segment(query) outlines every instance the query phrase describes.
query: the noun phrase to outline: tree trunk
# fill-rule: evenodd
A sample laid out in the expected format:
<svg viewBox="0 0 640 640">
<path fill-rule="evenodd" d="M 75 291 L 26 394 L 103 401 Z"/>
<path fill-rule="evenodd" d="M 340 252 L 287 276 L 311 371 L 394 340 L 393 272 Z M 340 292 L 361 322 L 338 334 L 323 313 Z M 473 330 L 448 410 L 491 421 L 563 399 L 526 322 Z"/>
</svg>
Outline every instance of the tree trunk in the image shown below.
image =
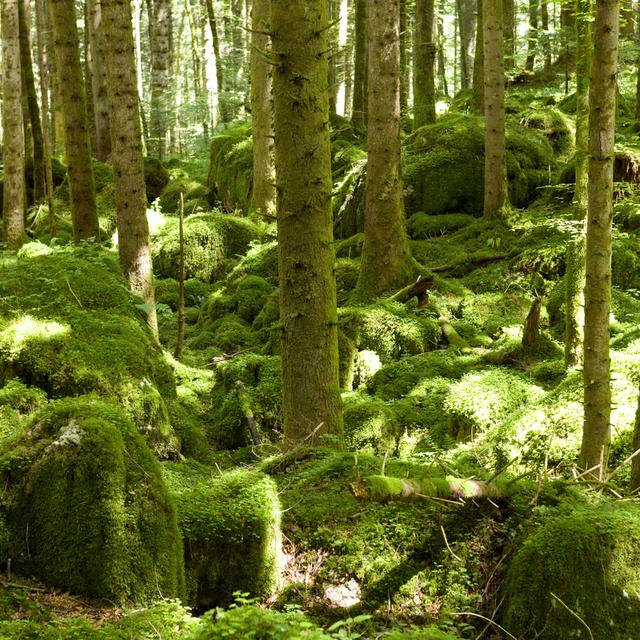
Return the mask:
<svg viewBox="0 0 640 640">
<path fill-rule="evenodd" d="M 400 102 L 401 116 L 404 117 L 409 114 L 409 97 L 411 81 L 410 56 L 410 40 L 411 42 L 409 27 L 408 0 L 400 0 Z"/>
<path fill-rule="evenodd" d="M 22 91 L 19 16 L 19 4 L 21 0 L 3 0 L 1 6 L 2 52 L 2 90 L 3 150 L 4 172 L 3 207 L 4 240 L 10 248 L 19 248 L 25 240 L 25 153 L 22 111 Z"/>
<path fill-rule="evenodd" d="M 414 73 L 414 129 L 436 122 L 435 99 L 435 79 L 434 74 L 435 68 L 436 46 L 434 40 L 434 27 L 435 21 L 434 0 L 416 0 L 415 54 Z"/>
<path fill-rule="evenodd" d="M 633 0 L 621 0 L 620 37 L 628 40 L 633 41 L 635 37 L 635 26 L 634 19 Z"/>
<path fill-rule="evenodd" d="M 611 391 L 610 386 L 609 325 L 611 290 L 612 215 L 612 201 L 616 100 L 616 83 L 619 18 L 619 0 L 597 0 L 593 34 L 594 46 L 590 95 L 588 210 L 587 227 L 584 358 L 584 427 L 581 454 L 581 464 L 586 470 L 598 465 L 599 471 L 594 474 L 603 479 L 606 470 L 610 438 Z"/>
<path fill-rule="evenodd" d="M 80 56 L 75 7 L 74 3 L 67 0 L 49 0 L 49 10 L 53 35 L 54 50 L 56 61 L 55 68 L 58 77 L 62 109 L 66 158 L 68 169 L 73 229 L 75 242 L 99 236 L 99 228 L 96 207 L 85 93 Z"/>
<path fill-rule="evenodd" d="M 103 48 L 99 41 L 103 36 L 102 9 L 100 0 L 87 0 L 87 23 L 86 28 L 88 37 L 89 49 L 87 53 L 88 66 L 90 66 L 93 107 L 95 122 L 95 142 L 93 151 L 98 159 L 103 162 L 107 162 L 111 153 L 111 144 L 108 111 L 108 103 L 106 91 L 106 66 L 100 58 L 100 52 Z"/>
<path fill-rule="evenodd" d="M 437 72 L 439 80 L 439 88 L 444 96 L 449 96 L 447 77 L 447 64 L 445 48 L 445 40 L 444 21 L 443 17 L 445 12 L 444 0 L 440 0 L 438 14 L 436 18 L 437 36 Z"/>
<path fill-rule="evenodd" d="M 216 80 L 218 96 L 218 108 L 220 120 L 224 123 L 229 122 L 231 118 L 228 106 L 227 101 L 222 97 L 226 88 L 224 77 L 223 67 L 217 23 L 213 5 L 213 0 L 205 0 L 210 29 L 212 36 L 212 46 L 215 58 L 216 74 Z"/>
<path fill-rule="evenodd" d="M 471 107 L 474 112 L 480 114 L 484 114 L 484 62 L 483 23 L 483 0 L 477 0 L 476 39 L 473 72 L 473 78 Z"/>
<path fill-rule="evenodd" d="M 173 39 L 172 32 L 173 26 L 171 0 L 151 0 L 150 5 L 151 12 L 149 16 L 151 76 L 149 127 L 149 154 L 163 161 L 166 154 L 166 146 L 171 106 L 170 88 L 171 84 Z"/>
<path fill-rule="evenodd" d="M 368 160 L 365 205 L 364 243 L 357 289 L 358 294 L 365 300 L 385 291 L 403 286 L 413 277 L 414 271 L 405 229 L 400 146 L 400 44 L 399 33 L 400 13 L 399 0 L 371 0 L 369 6 L 369 36 L 370 55 L 369 82 Z"/>
<path fill-rule="evenodd" d="M 231 0 L 231 14 L 232 18 L 230 62 L 230 76 L 232 80 L 229 87 L 233 93 L 230 100 L 232 113 L 232 119 L 240 113 L 240 107 L 244 102 L 243 92 L 244 88 L 244 57 L 245 53 L 243 25 L 244 21 L 243 16 L 244 4 L 243 0 Z"/>
<path fill-rule="evenodd" d="M 101 56 L 107 67 L 107 90 L 109 105 L 109 118 L 111 126 L 112 162 L 114 174 L 117 215 L 118 243 L 120 263 L 131 290 L 139 295 L 145 303 L 148 323 L 153 333 L 157 336 L 157 321 L 154 300 L 153 278 L 146 208 L 147 203 L 144 176 L 142 144 L 136 76 L 130 0 L 102 0 L 102 10 L 104 25 L 104 49 Z"/>
<path fill-rule="evenodd" d="M 19 4 L 21 70 L 26 96 L 32 140 L 33 162 L 33 201 L 38 204 L 45 200 L 45 172 L 43 138 L 39 107 L 33 70 L 30 14 L 31 8 L 29 0 L 22 0 Z"/>
<path fill-rule="evenodd" d="M 458 19 L 460 38 L 460 67 L 461 89 L 466 89 L 470 87 L 472 83 L 473 67 L 473 58 L 471 51 L 476 24 L 475 5 L 474 0 L 457 0 L 456 4 Z"/>
<path fill-rule="evenodd" d="M 538 3 L 542 0 L 529 0 L 528 10 L 529 12 L 529 29 L 527 39 L 527 54 L 525 66 L 525 70 L 531 72 L 533 71 L 535 63 L 535 58 L 538 41 Z"/>
<path fill-rule="evenodd" d="M 335 114 L 337 111 L 337 96 L 339 84 L 338 71 L 338 30 L 336 21 L 339 20 L 339 9 L 336 0 L 326 0 L 328 17 L 330 26 L 329 31 L 328 78 L 329 96 L 329 107 L 330 113 Z"/>
<path fill-rule="evenodd" d="M 551 45 L 549 31 L 549 23 L 548 0 L 540 0 L 540 10 L 541 32 L 540 36 L 542 40 L 542 47 L 544 59 L 544 64 L 543 69 L 545 74 L 549 74 L 551 71 L 552 58 L 551 60 Z"/>
<path fill-rule="evenodd" d="M 271 66 L 266 57 L 270 50 L 270 38 L 267 34 L 270 24 L 270 8 L 271 0 L 254 0 L 252 12 L 251 82 L 252 135 L 253 139 L 253 180 L 252 197 L 254 210 L 271 217 L 275 212 L 275 174 L 273 156 L 273 130 Z"/>
<path fill-rule="evenodd" d="M 640 455 L 636 455 L 632 460 L 631 469 L 630 486 L 629 488 L 631 492 L 636 492 L 640 487 Z M 634 453 L 640 449 L 640 398 L 636 412 L 634 429 L 632 443 L 632 452 Z"/>
<path fill-rule="evenodd" d="M 353 65 L 354 43 L 354 29 L 353 22 L 349 20 L 352 8 L 353 0 L 347 0 L 347 38 L 344 57 L 345 61 L 344 74 L 344 81 L 345 87 L 343 113 L 345 117 L 350 118 L 353 101 Z"/>
<path fill-rule="evenodd" d="M 502 0 L 483 0 L 484 64 L 484 92 L 485 138 L 484 216 L 486 220 L 503 219 L 508 198 L 507 194 L 505 133 L 504 79 L 502 49 Z"/>
<path fill-rule="evenodd" d="M 566 288 L 565 309 L 566 322 L 565 333 L 565 362 L 567 366 L 576 366 L 582 361 L 583 351 L 584 299 L 585 273 L 585 256 L 586 248 L 585 225 L 588 198 L 589 134 L 589 88 L 591 65 L 591 0 L 576 0 L 576 175 L 574 199 L 575 217 L 578 222 L 576 233 L 568 248 L 565 281 Z"/>
<path fill-rule="evenodd" d="M 274 69 L 274 119 L 276 171 L 278 183 L 278 229 L 280 296 L 280 315 L 282 326 L 283 413 L 285 440 L 289 446 L 318 443 L 323 434 L 334 436 L 336 444 L 342 446 L 343 432 L 338 363 L 337 319 L 331 198 L 332 184 L 330 142 L 328 125 L 329 109 L 326 87 L 328 38 L 325 0 L 272 0 L 272 43 L 274 54 L 279 63 Z"/>
<path fill-rule="evenodd" d="M 504 36 L 504 43 L 503 47 L 504 55 L 504 63 L 505 69 L 510 70 L 514 68 L 515 60 L 516 16 L 515 0 L 503 0 Z"/>
<path fill-rule="evenodd" d="M 354 128 L 364 130 L 367 122 L 368 78 L 368 0 L 355 0 L 355 23 L 354 27 L 355 39 L 354 66 L 352 121 Z"/>
</svg>

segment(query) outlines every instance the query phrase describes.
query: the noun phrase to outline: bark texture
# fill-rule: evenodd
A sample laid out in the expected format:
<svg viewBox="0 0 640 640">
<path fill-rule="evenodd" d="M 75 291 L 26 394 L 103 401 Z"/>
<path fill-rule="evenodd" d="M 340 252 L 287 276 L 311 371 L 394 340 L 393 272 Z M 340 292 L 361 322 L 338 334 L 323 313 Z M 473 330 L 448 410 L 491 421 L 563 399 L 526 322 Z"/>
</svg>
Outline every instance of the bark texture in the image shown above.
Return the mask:
<svg viewBox="0 0 640 640">
<path fill-rule="evenodd" d="M 503 47 L 504 53 L 504 63 L 505 69 L 509 70 L 514 67 L 516 49 L 515 44 L 516 32 L 515 34 L 516 10 L 514 0 L 503 0 L 504 34 L 504 43 Z"/>
<path fill-rule="evenodd" d="M 365 129 L 367 122 L 368 82 L 368 0 L 355 0 L 354 37 L 355 42 L 352 117 L 352 125 L 358 129 Z"/>
<path fill-rule="evenodd" d="M 473 62 L 472 47 L 476 25 L 475 3 L 474 0 L 456 0 L 456 7 L 458 16 L 460 39 L 460 70 L 461 88 L 465 89 L 471 86 L 472 82 L 473 68 Z"/>
<path fill-rule="evenodd" d="M 612 213 L 612 201 L 616 100 L 617 56 L 619 24 L 619 0 L 597 0 L 594 25 L 594 50 L 590 93 L 589 164 L 585 305 L 584 368 L 584 425 L 580 464 L 586 469 L 599 465 L 598 477 L 603 480 L 606 469 L 610 438 L 611 393 L 610 384 L 609 324 L 611 293 Z"/>
<path fill-rule="evenodd" d="M 302 442 L 313 445 L 324 434 L 334 435 L 338 444 L 342 445 L 343 429 L 338 370 L 337 320 L 331 197 L 332 188 L 330 155 L 327 51 L 328 38 L 325 0 L 272 0 L 272 45 L 277 64 L 274 68 L 274 112 L 275 148 L 278 200 L 277 205 L 279 249 L 280 315 L 282 325 L 283 413 L 285 440 L 290 447 Z"/>
<path fill-rule="evenodd" d="M 434 40 L 434 27 L 435 21 L 434 0 L 416 0 L 416 8 L 414 80 L 414 130 L 426 125 L 434 123 L 436 119 L 435 105 L 436 101 L 435 86 L 435 70 L 436 44 Z"/>
<path fill-rule="evenodd" d="M 502 0 L 483 0 L 484 93 L 485 139 L 484 219 L 499 219 L 503 217 L 507 202 L 506 157 L 505 146 L 505 116 L 504 97 L 505 85 L 503 67 L 502 40 Z"/>
<path fill-rule="evenodd" d="M 62 115 L 64 130 L 65 151 L 68 170 L 74 238 L 76 242 L 93 237 L 99 237 L 99 228 L 96 207 L 85 92 L 80 57 L 78 33 L 76 23 L 75 3 L 65 0 L 49 0 L 49 11 L 53 37 L 53 47 L 55 58 L 55 68 L 58 79 L 59 94 L 62 101 Z"/>
<path fill-rule="evenodd" d="M 476 40 L 475 47 L 473 73 L 472 94 L 471 107 L 474 112 L 480 114 L 484 114 L 484 68 L 483 15 L 483 0 L 477 0 Z"/>
<path fill-rule="evenodd" d="M 273 127 L 271 66 L 266 57 L 270 50 L 270 37 L 266 35 L 270 27 L 270 10 L 271 0 L 254 0 L 252 10 L 251 86 L 252 133 L 253 141 L 253 183 L 252 196 L 254 209 L 268 216 L 275 214 L 275 172 L 273 154 Z"/>
<path fill-rule="evenodd" d="M 3 213 L 4 239 L 8 246 L 14 248 L 21 246 L 25 239 L 24 217 L 25 211 L 25 149 L 22 110 L 22 90 L 19 27 L 19 0 L 2 0 L 0 19 L 2 32 L 2 98 L 4 182 L 3 201 Z"/>
<path fill-rule="evenodd" d="M 105 44 L 102 56 L 107 66 L 107 86 L 113 157 L 112 163 L 114 174 L 117 214 L 118 244 L 120 263 L 131 290 L 140 295 L 146 304 L 148 324 L 157 337 L 157 321 L 154 300 L 153 278 L 146 207 L 147 201 L 145 188 L 141 133 L 135 67 L 135 58 L 132 28 L 131 6 L 129 0 L 102 0 L 102 18 L 104 22 Z"/>
<path fill-rule="evenodd" d="M 534 69 L 537 46 L 538 46 L 538 10 L 539 0 L 529 0 L 528 8 L 529 16 L 529 29 L 527 39 L 527 55 L 525 65 L 525 69 L 530 72 Z"/>
<path fill-rule="evenodd" d="M 414 272 L 405 228 L 400 146 L 400 41 L 399 37 L 400 9 L 398 0 L 371 0 L 369 6 L 369 38 L 370 54 L 368 116 L 368 158 L 364 230 L 365 236 L 357 292 L 362 298 L 369 298 L 385 291 L 403 286 L 412 279 Z"/>
</svg>

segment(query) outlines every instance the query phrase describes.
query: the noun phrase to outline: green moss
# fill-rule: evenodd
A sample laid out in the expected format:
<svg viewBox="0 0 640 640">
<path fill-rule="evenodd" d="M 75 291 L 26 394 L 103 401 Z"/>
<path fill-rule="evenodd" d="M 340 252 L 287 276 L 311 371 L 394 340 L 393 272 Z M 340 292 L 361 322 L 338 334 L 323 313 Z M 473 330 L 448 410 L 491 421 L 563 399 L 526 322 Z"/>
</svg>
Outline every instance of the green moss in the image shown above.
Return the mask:
<svg viewBox="0 0 640 640">
<path fill-rule="evenodd" d="M 506 293 L 500 292 L 479 294 L 464 299 L 461 306 L 461 315 L 462 319 L 476 327 L 483 333 L 490 336 L 495 336 L 502 330 L 509 327 L 522 327 L 530 307 L 530 300 L 525 296 L 515 291 Z"/>
<path fill-rule="evenodd" d="M 250 244 L 259 237 L 259 229 L 247 219 L 216 213 L 191 215 L 186 218 L 184 224 L 185 252 L 185 273 L 187 278 L 197 278 L 205 282 L 210 282 L 222 273 L 226 265 L 226 259 L 242 254 L 247 250 Z M 153 254 L 154 270 L 158 276 L 178 279 L 179 237 L 177 220 L 169 218 L 155 235 L 153 245 Z"/>
<path fill-rule="evenodd" d="M 336 254 L 337 258 L 355 258 L 360 257 L 364 240 L 364 233 L 358 233 L 351 236 L 346 239 L 336 242 Z"/>
<path fill-rule="evenodd" d="M 549 639 L 576 637 L 608 638 L 618 640 L 634 637 L 640 623 L 640 602 L 637 595 L 640 589 L 640 512 L 635 504 L 604 504 L 575 507 L 570 511 L 559 511 L 556 516 L 549 519 L 525 541 L 511 562 L 505 592 L 504 625 L 515 635 L 524 639 L 532 638 Z"/>
<path fill-rule="evenodd" d="M 148 202 L 151 203 L 158 198 L 170 180 L 170 174 L 164 166 L 161 161 L 155 158 L 147 157 L 144 160 L 144 169 L 146 192 Z"/>
<path fill-rule="evenodd" d="M 410 217 L 407 223 L 408 232 L 411 238 L 418 239 L 443 236 L 456 231 L 466 226 L 476 219 L 472 216 L 464 214 L 430 215 L 420 212 L 416 212 Z"/>
<path fill-rule="evenodd" d="M 192 464 L 165 464 L 164 473 L 177 506 L 179 523 L 184 540 L 188 598 L 190 603 L 202 610 L 232 602 L 234 592 L 241 591 L 257 597 L 268 597 L 279 583 L 280 559 L 280 508 L 276 487 L 271 479 L 258 472 L 240 469 L 221 475 L 211 468 Z"/>
<path fill-rule="evenodd" d="M 94 392 L 118 401 L 160 456 L 175 454 L 177 440 L 170 427 L 164 399 L 175 395 L 174 379 L 159 346 L 150 334 L 142 315 L 134 306 L 135 300 L 127 289 L 114 256 L 108 252 L 90 248 L 56 250 L 46 255 L 19 258 L 1 266 L 0 291 L 0 382 L 18 378 L 27 385 L 40 388 L 50 397 L 73 396 Z"/>
<path fill-rule="evenodd" d="M 185 203 L 185 215 L 189 215 L 193 209 L 187 208 L 186 203 L 191 200 L 203 199 L 206 203 L 209 192 L 208 188 L 204 185 L 188 178 L 181 178 L 171 181 L 162 189 L 158 200 L 160 208 L 163 212 L 171 214 L 178 214 L 180 205 L 180 195 L 182 192 Z"/>
<path fill-rule="evenodd" d="M 54 401 L 35 414 L 28 433 L 10 450 L 1 455 L 0 470 L 10 491 L 7 509 L 7 522 L 11 535 L 11 557 L 18 572 L 37 576 L 47 583 L 82 594 L 118 602 L 146 602 L 157 596 L 158 589 L 168 596 L 181 595 L 183 586 L 182 547 L 177 528 L 175 512 L 167 494 L 155 459 L 132 423 L 117 406 L 93 396 Z"/>
<path fill-rule="evenodd" d="M 225 353 L 231 354 L 255 345 L 256 343 L 256 337 L 251 330 L 250 326 L 235 314 L 230 314 L 220 319 L 205 327 L 211 333 L 209 344 L 218 348 Z M 194 340 L 190 340 L 189 344 L 193 346 L 197 344 Z"/>
<path fill-rule="evenodd" d="M 171 278 L 166 278 L 155 281 L 155 298 L 156 304 L 164 304 L 170 307 L 173 311 L 177 311 L 179 294 L 179 285 L 178 281 Z M 205 301 L 211 289 L 212 288 L 200 280 L 193 278 L 185 280 L 185 306 L 194 308 L 202 305 Z"/>
<path fill-rule="evenodd" d="M 364 451 L 376 453 L 393 453 L 397 448 L 399 436 L 399 427 L 394 414 L 389 405 L 380 399 L 359 393 L 345 395 L 343 399 L 345 442 L 348 449 L 356 451 Z"/>
<path fill-rule="evenodd" d="M 276 287 L 278 283 L 278 250 L 276 241 L 271 241 L 263 244 L 254 244 L 246 253 L 239 262 L 233 269 L 230 275 L 230 279 L 237 279 L 248 275 L 252 275 L 262 277 Z"/>
<path fill-rule="evenodd" d="M 335 272 L 337 295 L 339 305 L 347 301 L 351 292 L 355 289 L 359 275 L 360 265 L 358 260 L 345 258 L 338 258 L 335 264 Z"/>
<path fill-rule="evenodd" d="M 248 276 L 241 279 L 235 283 L 235 290 L 231 298 L 233 307 L 232 308 L 242 319 L 251 324 L 262 310 L 267 301 L 268 297 L 273 293 L 274 287 L 267 281 L 259 276 Z"/>
<path fill-rule="evenodd" d="M 574 141 L 575 135 L 574 128 L 571 122 L 562 111 L 552 107 L 532 108 L 524 114 L 521 122 L 525 127 L 539 131 L 545 135 L 551 146 L 555 154 L 560 158 L 566 158 L 574 151 Z"/>
</svg>

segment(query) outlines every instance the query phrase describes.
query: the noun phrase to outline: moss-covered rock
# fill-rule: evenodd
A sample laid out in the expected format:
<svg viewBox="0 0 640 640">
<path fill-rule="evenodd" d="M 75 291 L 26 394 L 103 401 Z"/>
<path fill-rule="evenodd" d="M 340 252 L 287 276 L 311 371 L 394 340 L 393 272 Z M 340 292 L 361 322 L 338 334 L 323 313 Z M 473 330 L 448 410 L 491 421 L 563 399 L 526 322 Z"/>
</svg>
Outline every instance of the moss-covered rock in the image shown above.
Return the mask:
<svg viewBox="0 0 640 640">
<path fill-rule="evenodd" d="M 545 107 L 541 108 L 532 108 L 525 113 L 521 120 L 521 124 L 525 127 L 539 131 L 545 135 L 551 146 L 555 154 L 560 158 L 566 158 L 573 152 L 575 135 L 574 128 L 571 122 L 563 112 L 553 107 Z"/>
<path fill-rule="evenodd" d="M 160 348 L 151 335 L 141 313 L 135 306 L 136 300 L 128 291 L 115 256 L 108 252 L 90 248 L 49 250 L 47 254 L 21 257 L 5 262 L 0 269 L 0 383 L 16 378 L 28 385 L 40 388 L 50 397 L 73 396 L 94 392 L 117 400 L 159 455 L 168 456 L 176 452 L 178 443 L 169 423 L 165 400 L 175 396 L 174 379 Z"/>
<path fill-rule="evenodd" d="M 168 171 L 164 166 L 161 161 L 156 158 L 146 157 L 144 160 L 144 173 L 147 199 L 150 204 L 159 197 L 163 190 L 168 184 L 170 180 L 170 175 Z"/>
<path fill-rule="evenodd" d="M 511 633 L 524 640 L 531 638 L 554 640 L 561 638 L 604 638 L 619 640 L 635 637 L 640 624 L 640 512 L 636 504 L 617 503 L 582 506 L 560 511 L 545 522 L 524 542 L 512 560 L 506 585 L 503 624 Z"/>
<path fill-rule="evenodd" d="M 229 278 L 233 280 L 250 275 L 262 277 L 276 287 L 278 283 L 278 251 L 277 242 L 273 241 L 269 241 L 262 244 L 256 244 L 251 247 L 241 259 L 239 263 L 235 266 L 230 274 Z"/>
<path fill-rule="evenodd" d="M 194 180 L 187 178 L 178 178 L 167 183 L 161 191 L 158 201 L 162 211 L 168 214 L 178 214 L 180 205 L 180 194 L 183 194 L 185 205 L 185 215 L 189 215 L 193 207 L 188 207 L 187 203 L 191 201 L 201 201 L 206 202 L 210 192 L 206 186 Z"/>
<path fill-rule="evenodd" d="M 169 306 L 171 310 L 176 311 L 178 307 L 179 295 L 179 282 L 173 278 L 157 279 L 155 285 L 155 298 L 156 304 L 163 304 Z M 204 303 L 211 289 L 207 284 L 195 278 L 185 280 L 185 306 L 194 308 L 199 307 Z"/>
<path fill-rule="evenodd" d="M 414 239 L 421 239 L 431 237 L 438 237 L 452 233 L 468 225 L 476 219 L 472 215 L 464 214 L 428 215 L 421 212 L 416 212 L 408 219 L 407 228 L 410 237 Z"/>
<path fill-rule="evenodd" d="M 464 299 L 461 304 L 460 314 L 462 319 L 476 327 L 484 333 L 490 336 L 495 336 L 502 330 L 509 327 L 522 327 L 530 306 L 530 301 L 528 297 L 516 292 L 505 293 L 501 292 L 478 294 Z"/>
<path fill-rule="evenodd" d="M 182 546 L 177 527 L 175 511 L 166 491 L 157 462 L 133 424 L 117 406 L 92 395 L 52 402 L 35 414 L 27 431 L 0 453 L 0 474 L 10 493 L 4 499 L 13 565 L 18 572 L 36 576 L 49 584 L 94 597 L 117 602 L 147 602 L 156 597 L 159 589 L 166 596 L 180 596 L 183 590 Z"/>
<path fill-rule="evenodd" d="M 251 243 L 259 238 L 259 229 L 247 219 L 218 213 L 188 215 L 184 223 L 185 261 L 185 273 L 187 278 L 197 278 L 207 283 L 220 276 L 226 267 L 226 259 L 244 254 Z M 169 218 L 155 235 L 152 252 L 155 275 L 177 279 L 179 262 L 179 237 L 178 220 Z"/>
<path fill-rule="evenodd" d="M 379 399 L 362 393 L 355 393 L 344 396 L 344 419 L 345 441 L 348 448 L 355 451 L 366 451 L 376 453 L 392 453 L 396 450 L 399 433 L 399 426 L 390 405 Z"/>
<path fill-rule="evenodd" d="M 230 604 L 234 598 L 234 592 L 241 591 L 256 597 L 268 597 L 279 584 L 280 558 L 280 507 L 276 488 L 271 478 L 254 471 L 238 469 L 221 475 L 212 473 L 211 468 L 191 463 L 187 464 L 164 464 L 164 474 L 177 507 L 179 524 L 184 540 L 188 601 L 202 611 L 218 605 Z"/>
</svg>

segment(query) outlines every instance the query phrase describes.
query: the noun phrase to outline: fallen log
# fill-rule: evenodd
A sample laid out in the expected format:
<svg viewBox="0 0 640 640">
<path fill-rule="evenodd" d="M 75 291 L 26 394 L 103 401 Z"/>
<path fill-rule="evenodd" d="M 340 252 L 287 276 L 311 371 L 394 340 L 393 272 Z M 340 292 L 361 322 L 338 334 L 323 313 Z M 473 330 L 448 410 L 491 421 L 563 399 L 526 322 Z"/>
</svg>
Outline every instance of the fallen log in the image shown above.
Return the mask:
<svg viewBox="0 0 640 640">
<path fill-rule="evenodd" d="M 432 288 L 435 282 L 432 275 L 428 275 L 424 276 L 421 276 L 413 283 L 403 288 L 392 296 L 392 300 L 403 303 L 406 303 L 414 297 L 416 297 L 418 301 L 418 307 L 425 307 L 428 303 L 428 290 Z"/>
<path fill-rule="evenodd" d="M 426 478 L 399 478 L 383 476 L 368 476 L 360 480 L 351 483 L 350 488 L 355 497 L 362 500 L 371 500 L 380 502 L 397 501 L 408 501 L 428 499 L 435 499 L 463 501 L 467 499 L 486 500 L 503 500 L 510 494 L 512 483 L 464 479 L 451 476 Z"/>
</svg>

